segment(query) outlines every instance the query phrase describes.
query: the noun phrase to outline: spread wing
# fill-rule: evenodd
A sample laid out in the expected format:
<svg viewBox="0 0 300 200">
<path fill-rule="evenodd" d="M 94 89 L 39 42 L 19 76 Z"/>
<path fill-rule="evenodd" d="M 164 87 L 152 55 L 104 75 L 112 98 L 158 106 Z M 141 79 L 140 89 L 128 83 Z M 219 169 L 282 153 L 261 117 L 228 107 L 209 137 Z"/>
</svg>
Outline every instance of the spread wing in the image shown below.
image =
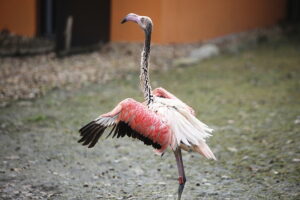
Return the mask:
<svg viewBox="0 0 300 200">
<path fill-rule="evenodd" d="M 94 120 L 79 130 L 80 134 L 82 137 L 78 142 L 83 144 L 84 145 L 88 145 L 88 148 L 91 148 L 95 146 L 95 145 L 108 127 L 111 127 L 111 129 L 106 137 L 112 136 L 112 138 L 118 138 L 126 136 L 138 139 L 144 142 L 145 145 L 151 145 L 156 149 L 160 149 L 161 145 L 144 136 L 131 128 L 126 122 L 120 121 L 118 123 L 114 123 L 110 126 L 107 126 L 107 124 L 99 124 L 97 120 Z M 99 120 L 104 121 L 110 121 L 113 119 L 106 117 L 102 118 L 97 119 Z"/>
<path fill-rule="evenodd" d="M 86 125 L 82 127 L 79 131 L 82 138 L 78 142 L 88 146 L 90 148 L 94 147 L 107 128 L 112 127 L 106 138 L 110 136 L 119 138 L 126 136 L 138 139 L 142 141 L 147 145 L 152 145 L 156 149 L 162 150 L 166 148 L 168 144 L 169 140 L 168 135 L 169 129 L 159 118 L 154 112 L 148 110 L 146 106 L 132 99 L 126 99 L 118 104 L 116 108 L 115 108 L 110 112 L 102 115 Z"/>
<path fill-rule="evenodd" d="M 174 95 L 162 88 L 156 88 L 152 93 L 157 97 L 161 97 L 156 100 L 158 105 L 156 109 L 158 114 L 164 116 L 170 125 L 174 137 L 172 137 L 171 146 L 173 150 L 179 146 L 186 150 L 191 149 L 201 154 L 207 158 L 216 159 L 214 155 L 207 144 L 206 145 L 205 139 L 210 136 L 213 130 L 211 129 L 205 124 L 196 118 L 194 110 L 189 106 L 184 103 Z"/>
</svg>

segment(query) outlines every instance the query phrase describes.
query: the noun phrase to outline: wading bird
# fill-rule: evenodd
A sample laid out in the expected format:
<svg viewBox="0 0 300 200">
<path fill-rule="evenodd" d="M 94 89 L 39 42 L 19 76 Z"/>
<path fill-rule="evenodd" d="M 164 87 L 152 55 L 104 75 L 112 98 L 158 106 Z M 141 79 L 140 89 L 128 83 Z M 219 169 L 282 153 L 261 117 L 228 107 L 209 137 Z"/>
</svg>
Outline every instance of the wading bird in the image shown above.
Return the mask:
<svg viewBox="0 0 300 200">
<path fill-rule="evenodd" d="M 157 88 L 152 91 L 148 72 L 152 26 L 152 20 L 146 16 L 139 16 L 130 12 L 121 22 L 122 24 L 128 21 L 136 22 L 144 31 L 145 35 L 145 41 L 141 56 L 140 73 L 140 83 L 146 101 L 142 103 L 138 102 L 133 99 L 129 98 L 122 101 L 110 112 L 103 114 L 80 129 L 80 133 L 82 137 L 79 141 L 90 148 L 94 146 L 107 128 L 112 127 L 107 137 L 111 135 L 118 138 L 126 136 L 139 139 L 144 142 L 144 144 L 153 146 L 157 154 L 163 155 L 167 147 L 171 148 L 175 154 L 179 177 L 178 199 L 180 200 L 186 180 L 182 158 L 181 149 L 189 151 L 192 150 L 197 152 L 207 158 L 216 160 L 214 155 L 206 143 L 205 139 L 211 135 L 212 129 L 200 121 L 195 117 L 194 110 L 169 92 L 162 88 Z"/>
</svg>

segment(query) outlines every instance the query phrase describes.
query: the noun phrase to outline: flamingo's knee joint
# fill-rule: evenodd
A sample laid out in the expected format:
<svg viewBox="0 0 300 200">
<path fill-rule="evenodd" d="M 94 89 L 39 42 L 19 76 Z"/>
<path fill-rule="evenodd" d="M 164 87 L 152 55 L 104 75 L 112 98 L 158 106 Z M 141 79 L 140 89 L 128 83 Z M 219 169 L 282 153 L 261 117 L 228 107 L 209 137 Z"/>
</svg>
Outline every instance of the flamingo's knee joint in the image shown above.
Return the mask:
<svg viewBox="0 0 300 200">
<path fill-rule="evenodd" d="M 185 184 L 186 180 L 184 177 L 180 176 L 179 176 L 178 180 L 180 185 Z"/>
</svg>

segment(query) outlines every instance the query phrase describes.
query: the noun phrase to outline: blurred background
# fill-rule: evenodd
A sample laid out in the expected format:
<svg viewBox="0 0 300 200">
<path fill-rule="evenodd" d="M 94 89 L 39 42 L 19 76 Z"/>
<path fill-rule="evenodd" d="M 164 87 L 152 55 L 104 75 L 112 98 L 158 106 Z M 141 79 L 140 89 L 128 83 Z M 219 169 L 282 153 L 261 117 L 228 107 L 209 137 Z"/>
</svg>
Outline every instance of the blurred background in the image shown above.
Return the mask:
<svg viewBox="0 0 300 200">
<path fill-rule="evenodd" d="M 177 171 L 173 153 L 167 152 L 162 158 L 153 154 L 151 148 L 129 138 L 100 140 L 94 149 L 88 149 L 77 143 L 79 128 L 102 113 L 106 113 L 122 100 L 129 97 L 143 101 L 138 82 L 140 52 L 142 48 L 144 34 L 135 23 L 120 24 L 121 19 L 129 13 L 150 16 L 154 24 L 150 66 L 150 74 L 153 88 L 162 86 L 195 109 L 197 117 L 215 130 L 208 143 L 219 161 L 207 161 L 197 154 L 184 152 L 183 157 L 188 181 L 182 199 L 300 199 L 300 193 L 300 27 L 300 1 L 294 0 L 85 0 L 0 0 L 0 199 L 175 199 L 177 186 Z"/>
<path fill-rule="evenodd" d="M 50 40 L 51 44 L 45 41 L 33 42 L 30 45 L 24 42 L 18 51 L 13 47 L 2 41 L 0 55 L 11 54 L 23 54 L 37 52 L 49 51 L 55 49 L 59 52 L 66 51 L 66 49 L 75 51 L 81 48 L 90 49 L 96 48 L 107 42 L 132 41 L 141 41 L 143 36 L 133 24 L 126 26 L 120 26 L 120 19 L 130 12 L 146 15 L 151 17 L 155 23 L 155 30 L 153 34 L 153 41 L 158 44 L 185 43 L 197 42 L 230 34 L 266 27 L 285 22 L 294 22 L 299 21 L 299 3 L 295 0 L 268 0 L 242 1 L 232 0 L 224 2 L 199 0 L 190 0 L 186 2 L 179 0 L 164 0 L 145 1 L 131 0 L 126 1 L 118 0 L 89 0 L 84 3 L 80 0 L 65 0 L 61 1 L 53 0 L 26 0 L 22 1 L 14 0 L 9 1 L 5 0 L 0 0 L 0 27 L 2 39 L 6 33 L 35 38 L 42 38 Z M 30 48 L 26 52 L 26 48 Z"/>
</svg>

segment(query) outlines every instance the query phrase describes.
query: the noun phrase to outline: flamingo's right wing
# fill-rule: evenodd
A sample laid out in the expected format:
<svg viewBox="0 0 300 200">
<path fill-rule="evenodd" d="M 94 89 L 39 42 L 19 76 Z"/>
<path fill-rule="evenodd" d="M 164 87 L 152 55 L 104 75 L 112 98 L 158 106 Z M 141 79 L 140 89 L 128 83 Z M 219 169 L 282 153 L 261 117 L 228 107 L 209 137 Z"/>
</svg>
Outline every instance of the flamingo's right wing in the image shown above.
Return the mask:
<svg viewBox="0 0 300 200">
<path fill-rule="evenodd" d="M 155 96 L 169 99 L 175 99 L 181 103 L 182 103 L 182 105 L 188 109 L 191 114 L 195 116 L 195 112 L 193 108 L 189 106 L 176 97 L 176 96 L 169 92 L 165 89 L 161 87 L 157 88 L 156 87 L 153 91 L 153 93 Z"/>
<path fill-rule="evenodd" d="M 102 115 L 86 125 L 79 130 L 82 137 L 78 142 L 83 142 L 83 145 L 89 145 L 88 147 L 90 148 L 94 146 L 107 128 L 112 127 L 110 132 L 107 137 L 111 135 L 118 138 L 126 136 L 138 139 L 142 141 L 147 145 L 152 145 L 156 149 L 160 150 L 165 150 L 169 143 L 170 139 L 169 128 L 154 112 L 150 110 L 144 105 L 132 99 L 126 99 L 118 104 L 116 108 L 115 108 L 110 112 Z"/>
</svg>

